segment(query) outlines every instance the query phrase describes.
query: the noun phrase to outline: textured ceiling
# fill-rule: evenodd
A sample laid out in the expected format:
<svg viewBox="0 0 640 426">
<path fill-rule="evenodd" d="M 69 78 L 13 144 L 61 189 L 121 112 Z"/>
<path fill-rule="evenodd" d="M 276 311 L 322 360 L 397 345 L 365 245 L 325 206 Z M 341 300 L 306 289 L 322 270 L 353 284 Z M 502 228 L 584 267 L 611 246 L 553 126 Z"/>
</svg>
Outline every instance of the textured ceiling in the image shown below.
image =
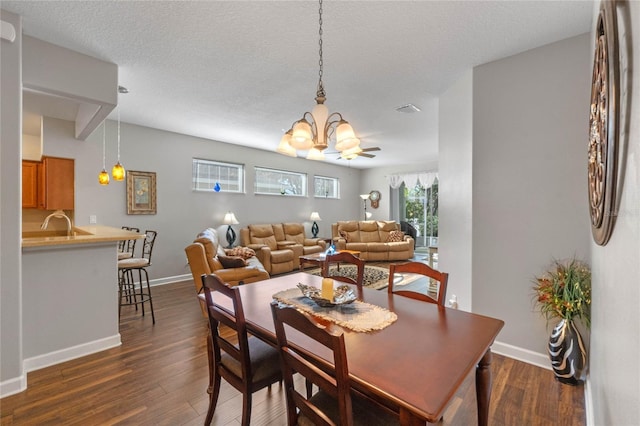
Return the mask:
<svg viewBox="0 0 640 426">
<path fill-rule="evenodd" d="M 22 15 L 24 33 L 119 65 L 120 83 L 131 91 L 120 97 L 121 120 L 127 122 L 210 139 L 274 151 L 284 130 L 313 107 L 318 77 L 318 3 L 311 1 L 1 1 L 2 8 Z M 382 148 L 375 159 L 358 158 L 350 162 L 350 167 L 363 168 L 404 164 L 420 164 L 437 159 L 438 95 L 471 67 L 590 31 L 593 3 L 586 1 L 324 1 L 324 83 L 330 112 L 338 111 L 351 123 L 365 147 L 378 146 Z M 397 113 L 394 108 L 411 102 L 423 110 L 417 114 Z"/>
</svg>

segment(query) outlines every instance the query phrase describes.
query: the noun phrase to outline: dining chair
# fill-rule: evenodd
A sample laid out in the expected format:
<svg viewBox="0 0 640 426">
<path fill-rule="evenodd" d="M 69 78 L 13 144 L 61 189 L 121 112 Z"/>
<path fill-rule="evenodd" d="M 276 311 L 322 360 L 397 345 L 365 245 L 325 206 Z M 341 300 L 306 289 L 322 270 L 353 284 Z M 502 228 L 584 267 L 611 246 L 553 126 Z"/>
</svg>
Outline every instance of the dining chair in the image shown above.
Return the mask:
<svg viewBox="0 0 640 426">
<path fill-rule="evenodd" d="M 157 232 L 152 230 L 145 230 L 145 236 L 143 244 L 141 257 L 134 257 L 118 260 L 119 282 L 119 319 L 122 306 L 130 305 L 141 306 L 142 315 L 145 315 L 144 303 L 148 302 L 151 312 L 153 325 L 155 322 L 155 316 L 153 306 L 152 296 L 149 281 L 149 277 L 147 269 L 151 264 L 151 257 L 155 241 L 157 236 Z M 139 293 L 135 287 L 135 279 L 134 272 L 138 271 L 138 277 Z M 142 276 L 143 271 L 146 279 L 146 290 L 144 290 Z"/>
<path fill-rule="evenodd" d="M 360 291 L 363 285 L 365 264 L 364 260 L 363 260 L 349 252 L 338 252 L 334 254 L 326 255 L 323 265 L 322 276 L 331 278 L 343 282 L 356 285 Z M 357 269 L 356 280 L 336 273 L 333 273 L 330 267 L 332 263 L 337 264 L 339 269 L 340 263 L 345 263 L 355 265 Z"/>
<path fill-rule="evenodd" d="M 399 424 L 399 419 L 397 415 L 372 401 L 352 391 L 351 387 L 343 332 L 337 332 L 323 327 L 312 318 L 290 306 L 282 305 L 272 301 L 271 307 L 284 378 L 286 399 L 288 425 L 342 425 L 346 426 L 357 425 L 365 425 L 370 426 Z M 287 331 L 289 327 L 309 337 L 329 350 L 332 354 L 332 363 L 313 355 L 303 355 L 289 343 Z M 299 374 L 318 387 L 319 391 L 312 395 L 305 395 L 295 387 L 293 378 L 294 372 Z"/>
<path fill-rule="evenodd" d="M 223 378 L 243 395 L 242 426 L 248 426 L 250 422 L 252 399 L 252 394 L 257 391 L 282 380 L 282 373 L 277 349 L 254 336 L 250 336 L 247 331 L 242 302 L 237 287 L 232 287 L 221 281 L 219 277 L 214 274 L 202 275 L 203 288 L 209 322 L 208 348 L 209 366 L 209 387 L 210 401 L 204 425 L 209 425 L 212 421 L 220 391 L 221 378 Z M 221 297 L 230 299 L 233 305 L 233 313 L 215 303 L 215 299 Z M 219 329 L 220 325 L 226 325 L 230 330 L 225 330 L 224 336 Z"/>
<path fill-rule="evenodd" d="M 390 264 L 389 274 L 388 293 L 393 293 L 419 300 L 425 301 L 443 306 L 445 301 L 448 277 L 448 273 L 437 271 L 426 264 L 421 262 L 405 262 L 407 263 Z M 407 273 L 423 275 L 429 278 L 427 286 L 427 291 L 424 293 L 412 290 L 398 289 L 398 285 L 394 287 L 395 281 L 395 274 Z M 430 287 L 433 280 L 438 281 L 437 296 L 435 298 L 430 295 Z"/>
</svg>

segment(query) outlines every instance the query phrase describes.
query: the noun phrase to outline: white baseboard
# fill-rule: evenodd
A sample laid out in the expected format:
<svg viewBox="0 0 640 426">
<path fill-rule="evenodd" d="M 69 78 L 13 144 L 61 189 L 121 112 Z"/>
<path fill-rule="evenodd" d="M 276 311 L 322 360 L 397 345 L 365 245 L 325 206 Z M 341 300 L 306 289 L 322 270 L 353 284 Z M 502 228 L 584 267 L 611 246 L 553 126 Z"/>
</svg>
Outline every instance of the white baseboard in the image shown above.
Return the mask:
<svg viewBox="0 0 640 426">
<path fill-rule="evenodd" d="M 491 348 L 492 352 L 505 356 L 530 364 L 549 370 L 551 370 L 550 362 L 547 354 L 543 354 L 504 343 L 496 341 Z"/>
<path fill-rule="evenodd" d="M 2 398 L 19 393 L 26 390 L 27 386 L 26 373 L 23 372 L 23 374 L 15 378 L 0 382 L 0 398 Z"/>
<path fill-rule="evenodd" d="M 155 286 L 169 284 L 193 279 L 193 278 L 190 272 L 189 274 L 186 274 L 175 276 L 166 277 L 150 280 L 150 286 Z"/>
<path fill-rule="evenodd" d="M 74 359 L 108 349 L 121 345 L 121 337 L 119 333 L 118 334 L 101 339 L 79 345 L 25 359 L 23 361 L 23 366 L 25 373 L 33 371 L 50 366 Z"/>
</svg>

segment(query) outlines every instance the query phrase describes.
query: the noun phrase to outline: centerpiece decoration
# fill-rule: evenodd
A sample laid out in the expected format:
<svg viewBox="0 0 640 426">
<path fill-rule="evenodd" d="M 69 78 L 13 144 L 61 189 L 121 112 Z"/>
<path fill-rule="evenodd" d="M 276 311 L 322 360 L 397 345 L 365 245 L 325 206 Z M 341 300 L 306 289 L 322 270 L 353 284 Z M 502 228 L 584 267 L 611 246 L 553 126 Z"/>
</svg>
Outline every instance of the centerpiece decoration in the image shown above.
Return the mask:
<svg viewBox="0 0 640 426">
<path fill-rule="evenodd" d="M 562 383 L 573 385 L 581 383 L 582 372 L 586 364 L 586 352 L 582 338 L 574 322 L 577 318 L 582 321 L 586 328 L 590 328 L 591 282 L 591 274 L 589 266 L 585 263 L 574 258 L 566 261 L 554 260 L 550 268 L 534 280 L 535 301 L 538 308 L 548 321 L 556 318 L 560 320 L 554 328 L 549 339 L 548 350 L 552 366 L 556 379 Z"/>
</svg>

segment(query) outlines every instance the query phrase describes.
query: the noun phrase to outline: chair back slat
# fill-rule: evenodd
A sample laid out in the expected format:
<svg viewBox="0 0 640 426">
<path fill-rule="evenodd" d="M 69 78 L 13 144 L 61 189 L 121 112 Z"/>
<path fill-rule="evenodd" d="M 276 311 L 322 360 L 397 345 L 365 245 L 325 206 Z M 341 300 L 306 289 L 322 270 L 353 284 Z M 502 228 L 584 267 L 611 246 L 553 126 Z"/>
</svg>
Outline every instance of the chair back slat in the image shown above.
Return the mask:
<svg viewBox="0 0 640 426">
<path fill-rule="evenodd" d="M 426 264 L 421 262 L 405 262 L 407 263 L 390 264 L 389 271 L 388 293 L 397 294 L 415 299 L 437 304 L 444 307 L 448 278 L 448 273 L 437 271 Z M 409 290 L 398 289 L 394 287 L 395 277 L 396 273 L 409 273 L 423 275 L 438 282 L 437 297 L 433 298 L 425 293 Z M 427 291 L 429 286 L 428 284 Z"/>
</svg>

